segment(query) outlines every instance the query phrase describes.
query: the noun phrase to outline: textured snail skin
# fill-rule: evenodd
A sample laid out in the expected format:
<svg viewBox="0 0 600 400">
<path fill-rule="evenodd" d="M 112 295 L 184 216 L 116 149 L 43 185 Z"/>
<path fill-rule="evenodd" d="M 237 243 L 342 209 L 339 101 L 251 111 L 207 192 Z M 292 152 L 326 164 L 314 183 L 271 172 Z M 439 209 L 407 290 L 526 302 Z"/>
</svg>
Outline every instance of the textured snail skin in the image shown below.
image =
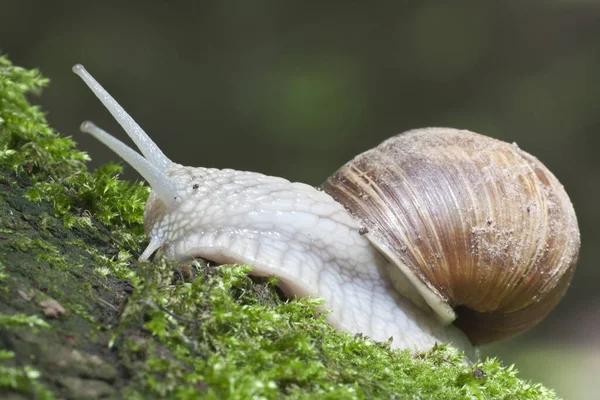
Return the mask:
<svg viewBox="0 0 600 400">
<path fill-rule="evenodd" d="M 139 260 L 146 260 L 160 247 L 170 259 L 183 260 L 201 257 L 220 263 L 236 263 L 253 265 L 253 275 L 277 277 L 284 292 L 289 296 L 310 296 L 324 299 L 324 308 L 330 310 L 327 317 L 332 326 L 352 333 L 363 334 L 377 341 L 387 341 L 392 338 L 391 346 L 418 352 L 427 350 L 437 343 L 450 343 L 466 352 L 467 356 L 473 357 L 473 348 L 464 334 L 452 325 L 443 325 L 407 282 L 397 282 L 403 277 L 395 277 L 395 285 L 407 289 L 403 297 L 397 293 L 387 273 L 389 263 L 360 232 L 361 226 L 347 211 L 328 194 L 306 184 L 290 182 L 282 178 L 241 171 L 185 167 L 170 161 L 122 108 L 79 64 L 72 70 L 81 77 L 128 133 L 143 153 L 144 158 L 123 143 L 89 122 L 83 122 L 81 130 L 91 134 L 118 154 L 138 171 L 152 185 L 144 216 L 144 224 L 151 241 Z"/>
<path fill-rule="evenodd" d="M 187 188 L 185 199 L 176 209 L 168 210 L 154 193 L 149 198 L 144 219 L 147 232 L 151 238 L 151 244 L 141 259 L 148 257 L 155 247 L 160 246 L 169 258 L 183 260 L 201 257 L 220 263 L 240 263 L 253 265 L 253 275 L 278 277 L 281 289 L 290 297 L 310 296 L 324 299 L 326 309 L 331 309 L 327 319 L 334 327 L 353 333 L 361 333 L 381 342 L 393 337 L 392 346 L 417 351 L 427 350 L 437 343 L 451 343 L 470 352 L 471 347 L 464 334 L 452 325 L 443 326 L 430 311 L 421 310 L 410 301 L 396 293 L 386 272 L 388 262 L 359 231 L 361 227 L 342 206 L 325 193 L 303 183 L 292 183 L 282 178 L 247 172 L 175 166 L 168 173 L 169 178 Z"/>
</svg>

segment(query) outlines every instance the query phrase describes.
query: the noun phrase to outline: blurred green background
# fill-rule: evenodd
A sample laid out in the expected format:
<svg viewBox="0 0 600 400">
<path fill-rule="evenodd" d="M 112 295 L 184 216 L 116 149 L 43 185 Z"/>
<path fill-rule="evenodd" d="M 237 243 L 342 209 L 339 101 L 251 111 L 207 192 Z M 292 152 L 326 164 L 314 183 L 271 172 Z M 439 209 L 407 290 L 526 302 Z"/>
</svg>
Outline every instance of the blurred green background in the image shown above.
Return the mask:
<svg viewBox="0 0 600 400">
<path fill-rule="evenodd" d="M 545 383 L 566 398 L 595 398 L 600 387 L 600 273 L 596 260 L 600 252 L 599 216 L 600 136 L 600 1 L 417 1 L 366 3 L 343 1 L 310 4 L 302 1 L 143 1 L 113 2 L 0 0 L 0 51 L 8 54 L 14 63 L 30 68 L 37 67 L 53 82 L 40 99 L 52 125 L 63 134 L 72 135 L 93 158 L 92 167 L 118 158 L 77 128 L 87 118 L 122 138 L 126 137 L 99 102 L 69 68 L 80 61 L 111 92 L 174 161 L 185 165 L 235 168 L 262 172 L 316 185 L 354 155 L 398 132 L 427 125 L 465 128 L 516 143 L 543 161 L 565 185 L 578 213 L 583 243 L 577 274 L 565 299 L 543 323 L 521 337 L 482 349 L 484 354 L 496 355 L 508 363 L 516 362 L 524 377 Z M 136 178 L 130 168 L 125 176 Z"/>
</svg>

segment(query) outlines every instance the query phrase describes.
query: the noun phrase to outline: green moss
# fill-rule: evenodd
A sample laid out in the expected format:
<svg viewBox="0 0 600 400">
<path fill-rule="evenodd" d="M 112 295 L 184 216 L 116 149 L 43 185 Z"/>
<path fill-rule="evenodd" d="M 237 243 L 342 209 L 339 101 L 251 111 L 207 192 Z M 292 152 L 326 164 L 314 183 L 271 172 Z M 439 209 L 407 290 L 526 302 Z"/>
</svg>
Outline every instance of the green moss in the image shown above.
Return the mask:
<svg viewBox="0 0 600 400">
<path fill-rule="evenodd" d="M 15 353 L 11 351 L 0 349 L 0 389 L 11 389 L 18 392 L 32 394 L 41 399 L 54 399 L 52 392 L 36 381 L 40 376 L 40 372 L 28 365 L 18 367 L 11 365 L 15 357 Z M 42 319 L 34 315 L 19 314 L 10 315 L 0 314 L 0 332 L 22 328 L 34 329 L 41 328 L 49 328 L 49 325 Z M 5 280 L 10 276 L 3 272 L 4 266 L 0 264 L 0 281 Z"/>
<path fill-rule="evenodd" d="M 30 105 L 26 97 L 27 93 L 39 94 L 42 88 L 48 84 L 48 79 L 42 77 L 38 70 L 28 70 L 12 65 L 6 56 L 0 56 L 0 150 L 0 161 L 5 168 L 10 168 L 19 173 L 23 169 L 28 171 L 29 176 L 44 180 L 48 177 L 54 178 L 60 176 L 65 176 L 83 168 L 83 163 L 90 159 L 85 153 L 74 149 L 74 142 L 69 138 L 58 135 L 48 125 L 39 107 Z"/>
<path fill-rule="evenodd" d="M 299 399 L 426 398 L 443 399 L 484 398 L 556 398 L 549 389 L 519 380 L 515 368 L 502 366 L 496 359 L 466 366 L 456 351 L 443 345 L 417 357 L 402 351 L 391 351 L 387 345 L 333 330 L 319 311 L 320 300 L 306 299 L 290 301 L 279 298 L 275 279 L 253 280 L 247 276 L 248 266 L 208 267 L 199 263 L 177 264 L 158 257 L 151 264 L 134 261 L 145 240 L 142 228 L 142 214 L 148 190 L 142 183 L 128 183 L 117 178 L 122 169 L 113 163 L 89 173 L 85 168 L 86 154 L 76 149 L 72 140 L 58 135 L 48 126 L 41 111 L 27 102 L 26 93 L 37 93 L 48 82 L 37 73 L 12 66 L 5 57 L 0 57 L 0 183 L 0 272 L 0 337 L 10 338 L 0 342 L 0 395 L 6 390 L 37 394 L 38 398 L 66 397 L 189 398 L 280 398 Z M 68 310 L 65 315 L 52 321 L 39 312 L 38 299 L 54 298 Z"/>
<path fill-rule="evenodd" d="M 106 229 L 115 228 L 110 230 L 124 246 L 138 250 L 144 239 L 142 224 L 142 218 L 145 202 L 150 190 L 140 182 L 132 184 L 118 179 L 118 174 L 122 173 L 122 167 L 116 164 L 107 164 L 90 173 L 86 170 L 78 169 L 74 172 L 51 180 L 37 182 L 27 193 L 27 198 L 33 201 L 47 200 L 52 201 L 55 213 L 63 217 L 66 226 L 100 224 Z"/>
<path fill-rule="evenodd" d="M 324 398 L 339 399 L 370 398 L 428 398 L 451 399 L 478 398 L 514 398 L 525 399 L 554 398 L 553 393 L 539 385 L 531 385 L 518 379 L 514 369 L 502 367 L 497 360 L 490 360 L 471 366 L 464 364 L 459 353 L 442 345 L 423 355 L 415 358 L 405 351 L 390 351 L 387 345 L 333 330 L 317 310 L 318 300 L 279 301 L 276 306 L 262 300 L 260 286 L 272 286 L 269 282 L 256 283 L 246 276 L 248 266 L 222 266 L 210 272 L 201 271 L 193 281 L 169 284 L 172 270 L 167 267 L 145 266 L 140 272 L 145 277 L 129 300 L 129 306 L 121 319 L 118 350 L 126 366 L 137 373 L 126 389 L 129 398 L 161 397 L 191 399 L 201 393 L 208 398 L 244 399 L 249 398 Z"/>
</svg>

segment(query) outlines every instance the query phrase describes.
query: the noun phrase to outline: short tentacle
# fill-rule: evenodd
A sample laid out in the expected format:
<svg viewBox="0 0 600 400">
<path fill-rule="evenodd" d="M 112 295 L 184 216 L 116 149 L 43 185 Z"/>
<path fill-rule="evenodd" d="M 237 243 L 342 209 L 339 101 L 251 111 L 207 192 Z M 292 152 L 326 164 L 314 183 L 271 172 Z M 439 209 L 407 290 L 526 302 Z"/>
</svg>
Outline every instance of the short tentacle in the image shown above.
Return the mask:
<svg viewBox="0 0 600 400">
<path fill-rule="evenodd" d="M 176 192 L 177 194 L 177 188 L 175 184 L 161 169 L 150 162 L 124 143 L 114 137 L 92 123 L 86 120 L 80 127 L 81 131 L 90 134 L 111 149 L 136 170 L 150 185 L 159 198 L 169 207 L 175 205 L 177 201 Z"/>
<path fill-rule="evenodd" d="M 104 105 L 135 143 L 147 160 L 156 167 L 163 170 L 173 165 L 173 163 L 150 138 L 144 131 L 123 108 L 118 103 L 87 71 L 81 64 L 76 64 L 72 69 L 74 73 L 81 77 L 82 79 Z"/>
<path fill-rule="evenodd" d="M 140 261 L 144 261 L 148 260 L 153 253 L 161 247 L 164 243 L 164 238 L 160 238 L 156 236 L 152 236 L 150 241 L 146 248 L 139 258 L 137 259 Z"/>
</svg>

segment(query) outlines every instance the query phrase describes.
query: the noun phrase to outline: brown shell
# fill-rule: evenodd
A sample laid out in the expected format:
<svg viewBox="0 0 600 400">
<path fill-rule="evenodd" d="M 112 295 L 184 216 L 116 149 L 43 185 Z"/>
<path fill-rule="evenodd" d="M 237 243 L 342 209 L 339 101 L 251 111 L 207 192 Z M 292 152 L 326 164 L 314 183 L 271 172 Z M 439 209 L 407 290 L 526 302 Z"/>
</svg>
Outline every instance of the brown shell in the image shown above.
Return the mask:
<svg viewBox="0 0 600 400">
<path fill-rule="evenodd" d="M 363 222 L 370 240 L 404 271 L 416 284 L 455 309 L 457 317 L 455 322 L 475 345 L 512 336 L 534 326 L 545 317 L 565 293 L 574 271 L 580 245 L 579 229 L 573 207 L 563 187 L 549 170 L 536 158 L 521 150 L 517 146 L 468 131 L 443 128 L 429 128 L 411 131 L 392 137 L 373 149 L 359 155 L 340 169 L 322 185 L 322 189 L 344 204 L 352 214 Z"/>
</svg>

